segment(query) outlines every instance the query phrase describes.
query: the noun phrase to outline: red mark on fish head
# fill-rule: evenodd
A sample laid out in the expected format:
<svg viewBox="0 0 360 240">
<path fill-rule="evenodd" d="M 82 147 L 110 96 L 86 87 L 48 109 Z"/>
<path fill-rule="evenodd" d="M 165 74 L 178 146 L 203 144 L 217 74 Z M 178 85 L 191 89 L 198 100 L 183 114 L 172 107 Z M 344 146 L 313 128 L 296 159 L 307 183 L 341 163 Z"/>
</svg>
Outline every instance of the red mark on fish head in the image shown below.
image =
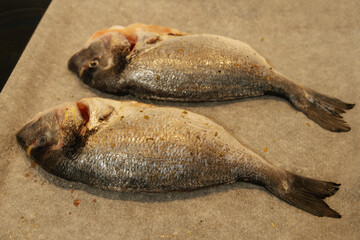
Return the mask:
<svg viewBox="0 0 360 240">
<path fill-rule="evenodd" d="M 87 122 L 88 122 L 90 117 L 90 113 L 88 105 L 87 105 L 80 101 L 79 101 L 77 102 L 76 102 L 78 109 L 82 117 L 85 122 L 84 126 Z"/>
</svg>

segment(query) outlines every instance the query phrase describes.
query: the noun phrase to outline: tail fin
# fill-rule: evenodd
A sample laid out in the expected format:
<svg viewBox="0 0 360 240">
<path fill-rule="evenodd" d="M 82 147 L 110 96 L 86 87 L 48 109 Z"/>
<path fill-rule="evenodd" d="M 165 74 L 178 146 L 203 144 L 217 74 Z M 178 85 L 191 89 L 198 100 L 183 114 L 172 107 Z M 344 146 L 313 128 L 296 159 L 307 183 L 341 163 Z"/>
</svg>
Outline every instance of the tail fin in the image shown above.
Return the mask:
<svg viewBox="0 0 360 240">
<path fill-rule="evenodd" d="M 341 218 L 341 215 L 329 207 L 322 199 L 329 197 L 333 195 L 338 191 L 340 184 L 329 182 L 321 181 L 304 177 L 288 172 L 286 172 L 287 180 L 285 183 L 282 181 L 276 186 L 266 186 L 269 191 L 279 198 L 287 202 L 292 205 L 317 216 L 321 217 L 325 216 L 326 217 Z"/>
<path fill-rule="evenodd" d="M 349 125 L 343 120 L 341 114 L 348 110 L 353 108 L 355 104 L 349 104 L 342 101 L 338 99 L 329 97 L 307 88 L 301 88 L 298 92 L 300 96 L 290 96 L 289 98 L 293 105 L 303 112 L 307 117 L 311 119 L 325 129 L 334 132 L 346 132 L 351 129 Z"/>
<path fill-rule="evenodd" d="M 273 76 L 268 78 L 269 90 L 264 93 L 279 95 L 288 99 L 297 109 L 301 111 L 309 118 L 325 129 L 334 132 L 347 132 L 352 128 L 343 120 L 341 114 L 348 110 L 353 108 L 355 104 L 346 103 L 338 99 L 326 96 L 311 89 L 297 85 L 281 74 L 273 70 Z"/>
</svg>

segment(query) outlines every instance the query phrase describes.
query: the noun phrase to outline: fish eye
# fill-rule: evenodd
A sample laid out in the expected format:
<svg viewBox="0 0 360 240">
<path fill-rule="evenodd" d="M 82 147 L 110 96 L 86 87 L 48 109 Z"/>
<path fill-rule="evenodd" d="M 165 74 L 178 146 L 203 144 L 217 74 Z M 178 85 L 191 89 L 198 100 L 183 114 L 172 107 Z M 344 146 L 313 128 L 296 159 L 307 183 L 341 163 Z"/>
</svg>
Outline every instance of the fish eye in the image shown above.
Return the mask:
<svg viewBox="0 0 360 240">
<path fill-rule="evenodd" d="M 98 67 L 99 63 L 99 59 L 97 58 L 93 59 L 88 62 L 88 65 L 89 69 L 94 70 Z"/>
<path fill-rule="evenodd" d="M 44 146 L 47 142 L 47 137 L 46 136 L 42 136 L 37 140 L 37 144 L 35 144 L 39 147 L 40 146 Z"/>
</svg>

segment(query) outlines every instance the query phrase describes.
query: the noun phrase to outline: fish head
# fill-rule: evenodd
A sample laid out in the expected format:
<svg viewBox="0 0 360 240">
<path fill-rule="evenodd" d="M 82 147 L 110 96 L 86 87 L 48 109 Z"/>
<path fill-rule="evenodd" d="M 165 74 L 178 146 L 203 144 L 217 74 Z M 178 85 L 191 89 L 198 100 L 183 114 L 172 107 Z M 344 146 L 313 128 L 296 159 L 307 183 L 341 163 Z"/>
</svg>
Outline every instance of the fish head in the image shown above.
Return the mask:
<svg viewBox="0 0 360 240">
<path fill-rule="evenodd" d="M 16 137 L 19 144 L 34 161 L 46 170 L 53 173 L 59 171 L 61 157 L 69 151 L 74 144 L 78 144 L 81 128 L 88 122 L 87 109 L 82 109 L 75 103 L 68 103 L 57 106 L 37 115 L 16 133 Z"/>
<path fill-rule="evenodd" d="M 129 54 L 131 50 L 131 43 L 125 35 L 118 31 L 110 31 L 88 42 L 86 47 L 83 48 L 71 57 L 68 63 L 68 68 L 79 76 L 84 83 L 95 88 L 106 88 L 106 82 L 115 78 L 117 74 L 123 70 L 127 62 L 126 58 Z"/>
</svg>

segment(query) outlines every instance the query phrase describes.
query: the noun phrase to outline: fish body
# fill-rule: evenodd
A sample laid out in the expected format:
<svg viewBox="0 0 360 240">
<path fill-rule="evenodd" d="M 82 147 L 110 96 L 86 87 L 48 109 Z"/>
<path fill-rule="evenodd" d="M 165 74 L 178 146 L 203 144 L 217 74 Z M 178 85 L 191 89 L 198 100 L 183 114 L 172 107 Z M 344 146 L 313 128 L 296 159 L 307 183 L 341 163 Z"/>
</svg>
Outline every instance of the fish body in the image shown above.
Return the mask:
<svg viewBox="0 0 360 240">
<path fill-rule="evenodd" d="M 132 26 L 119 29 L 112 28 L 95 33 L 85 47 L 75 54 L 69 61 L 68 65 L 71 70 L 79 75 L 85 84 L 105 92 L 116 94 L 130 94 L 141 98 L 168 101 L 188 101 L 192 102 L 207 101 L 219 101 L 259 96 L 270 94 L 280 96 L 290 101 L 295 107 L 324 128 L 331 131 L 350 131 L 349 127 L 340 115 L 354 106 L 337 99 L 326 96 L 308 88 L 302 87 L 294 83 L 271 67 L 263 57 L 248 45 L 243 42 L 219 36 L 207 34 L 190 34 L 171 29 L 161 30 L 143 25 L 137 29 Z"/>
<path fill-rule="evenodd" d="M 151 50 L 140 52 L 134 55 L 120 75 L 118 81 L 127 83 L 129 93 L 141 98 L 145 98 L 170 101 L 215 101 L 221 99 L 225 100 L 264 95 L 265 91 L 280 91 L 283 85 L 271 82 L 270 77 L 274 77 L 274 73 L 270 65 L 258 53 L 245 43 L 214 35 L 203 34 L 199 35 L 190 35 L 182 37 L 175 37 L 162 42 L 158 46 L 154 46 Z M 111 87 L 106 91 L 111 92 Z M 111 86 L 116 84 L 108 84 Z"/>
<path fill-rule="evenodd" d="M 341 217 L 338 213 L 330 208 L 322 199 L 336 193 L 340 184 L 320 181 L 299 176 L 271 164 L 244 146 L 224 129 L 206 117 L 180 109 L 167 107 L 159 107 L 133 102 L 122 102 L 99 98 L 91 98 L 63 104 L 38 115 L 17 133 L 18 142 L 32 159 L 47 171 L 55 175 L 71 181 L 79 182 L 112 191 L 161 192 L 194 190 L 200 188 L 240 181 L 246 181 L 263 186 L 276 196 L 295 206 L 318 216 Z"/>
</svg>

